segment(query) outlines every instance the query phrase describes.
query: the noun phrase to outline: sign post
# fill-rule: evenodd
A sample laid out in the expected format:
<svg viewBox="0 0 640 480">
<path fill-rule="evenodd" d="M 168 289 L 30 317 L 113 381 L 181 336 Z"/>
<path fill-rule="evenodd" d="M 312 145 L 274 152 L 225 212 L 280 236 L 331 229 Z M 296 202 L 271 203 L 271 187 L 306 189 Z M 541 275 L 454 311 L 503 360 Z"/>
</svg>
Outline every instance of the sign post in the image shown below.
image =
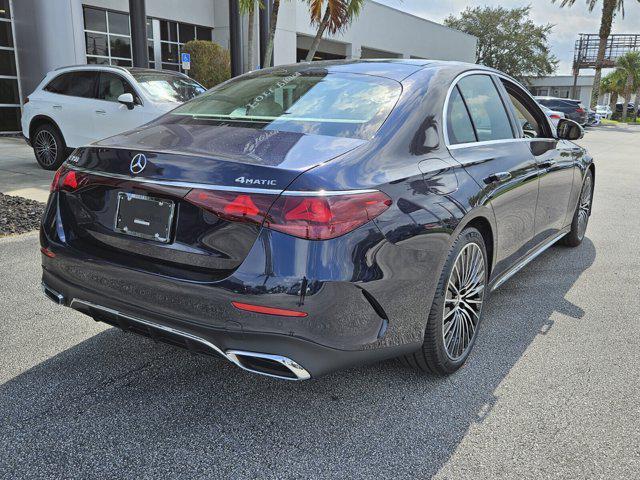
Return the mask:
<svg viewBox="0 0 640 480">
<path fill-rule="evenodd" d="M 190 63 L 191 58 L 189 53 L 182 53 L 181 55 L 181 59 L 182 69 L 186 71 L 190 70 Z"/>
</svg>

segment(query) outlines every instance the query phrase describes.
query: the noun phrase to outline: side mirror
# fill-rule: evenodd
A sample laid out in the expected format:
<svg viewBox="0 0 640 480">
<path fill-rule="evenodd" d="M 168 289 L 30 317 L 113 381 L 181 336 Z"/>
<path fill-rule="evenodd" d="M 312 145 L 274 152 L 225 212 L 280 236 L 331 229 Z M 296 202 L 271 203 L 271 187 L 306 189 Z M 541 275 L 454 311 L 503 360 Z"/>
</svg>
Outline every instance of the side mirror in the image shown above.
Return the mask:
<svg viewBox="0 0 640 480">
<path fill-rule="evenodd" d="M 133 95 L 130 93 L 124 93 L 118 97 L 118 102 L 124 105 L 126 105 L 129 110 L 133 109 L 135 105 L 135 101 Z"/>
<path fill-rule="evenodd" d="M 564 118 L 559 120 L 556 128 L 557 130 L 557 135 L 559 139 L 570 140 L 572 141 L 581 139 L 584 135 L 584 130 L 581 125 L 574 121 Z"/>
</svg>

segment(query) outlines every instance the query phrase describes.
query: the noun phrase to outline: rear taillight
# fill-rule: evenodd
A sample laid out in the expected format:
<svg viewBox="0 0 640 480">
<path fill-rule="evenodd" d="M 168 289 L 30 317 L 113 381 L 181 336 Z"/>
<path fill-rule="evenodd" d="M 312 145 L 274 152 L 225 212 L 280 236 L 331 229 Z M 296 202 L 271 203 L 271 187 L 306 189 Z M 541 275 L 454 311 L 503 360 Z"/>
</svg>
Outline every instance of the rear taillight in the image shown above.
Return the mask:
<svg viewBox="0 0 640 480">
<path fill-rule="evenodd" d="M 550 117 L 552 119 L 561 119 L 562 117 L 560 115 L 556 114 L 551 114 Z"/>
<path fill-rule="evenodd" d="M 582 107 L 578 107 L 576 111 L 577 113 L 581 114 L 585 113 L 585 111 Z"/>
<path fill-rule="evenodd" d="M 207 190 L 194 189 L 189 192 L 185 198 L 188 201 L 229 221 L 238 221 L 261 224 L 275 198 L 273 195 L 256 195 L 240 194 L 229 192 L 223 192 Z"/>
<path fill-rule="evenodd" d="M 80 186 L 85 184 L 87 176 L 84 174 L 67 169 L 64 165 L 57 170 L 50 188 L 50 192 L 54 192 L 62 190 L 65 191 L 73 191 L 79 188 Z"/>
<path fill-rule="evenodd" d="M 377 191 L 369 193 L 349 194 L 325 196 L 280 196 L 273 205 L 265 222 L 265 227 L 298 237 L 315 240 L 322 240 L 334 238 L 345 234 L 365 224 L 387 210 L 392 203 L 391 199 L 382 192 Z"/>
<path fill-rule="evenodd" d="M 305 239 L 322 240 L 334 238 L 345 234 L 372 220 L 386 210 L 392 204 L 392 200 L 384 193 L 377 191 L 364 193 L 327 195 L 321 194 L 297 195 L 283 195 L 277 198 L 273 195 L 222 192 L 194 189 L 186 196 L 186 200 L 227 220 L 263 224 L 267 228 Z"/>
</svg>

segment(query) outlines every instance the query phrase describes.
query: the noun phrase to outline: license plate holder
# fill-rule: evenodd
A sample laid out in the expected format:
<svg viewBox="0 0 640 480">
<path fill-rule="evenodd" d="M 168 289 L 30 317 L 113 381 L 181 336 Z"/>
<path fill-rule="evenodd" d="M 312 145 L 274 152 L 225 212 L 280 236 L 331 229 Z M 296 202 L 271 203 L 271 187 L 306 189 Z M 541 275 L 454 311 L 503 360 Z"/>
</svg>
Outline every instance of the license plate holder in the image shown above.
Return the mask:
<svg viewBox="0 0 640 480">
<path fill-rule="evenodd" d="M 169 243 L 175 207 L 174 201 L 156 198 L 125 192 L 119 192 L 114 228 L 117 232 L 132 236 L 164 243 Z"/>
</svg>

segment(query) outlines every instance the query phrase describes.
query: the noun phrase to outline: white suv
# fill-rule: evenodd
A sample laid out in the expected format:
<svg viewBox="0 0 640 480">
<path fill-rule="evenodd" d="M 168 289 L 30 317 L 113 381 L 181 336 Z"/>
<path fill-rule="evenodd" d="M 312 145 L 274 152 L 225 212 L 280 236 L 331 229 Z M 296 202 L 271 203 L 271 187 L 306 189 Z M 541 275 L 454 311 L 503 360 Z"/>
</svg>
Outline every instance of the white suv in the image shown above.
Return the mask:
<svg viewBox="0 0 640 480">
<path fill-rule="evenodd" d="M 203 86 L 183 74 L 156 70 L 110 66 L 87 65 L 61 68 L 47 74 L 35 91 L 26 99 L 22 117 L 22 129 L 24 137 L 33 147 L 36 159 L 41 167 L 48 170 L 57 169 L 67 157 L 71 149 L 89 144 L 98 140 L 135 128 L 152 120 L 205 91 Z"/>
</svg>

